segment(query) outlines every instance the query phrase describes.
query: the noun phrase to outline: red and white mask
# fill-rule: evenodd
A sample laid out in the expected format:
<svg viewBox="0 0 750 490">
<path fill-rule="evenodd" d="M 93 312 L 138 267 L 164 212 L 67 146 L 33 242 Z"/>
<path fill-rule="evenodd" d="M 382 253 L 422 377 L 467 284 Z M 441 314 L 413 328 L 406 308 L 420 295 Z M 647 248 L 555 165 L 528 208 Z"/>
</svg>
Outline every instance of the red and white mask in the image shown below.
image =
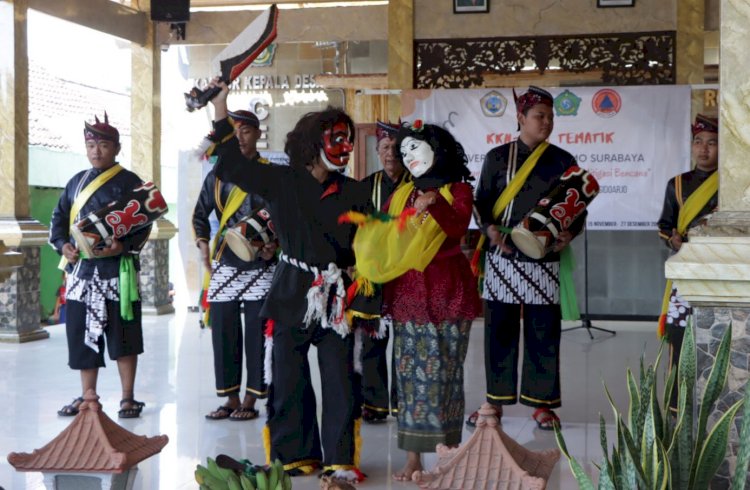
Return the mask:
<svg viewBox="0 0 750 490">
<path fill-rule="evenodd" d="M 435 153 L 428 142 L 408 136 L 401 141 L 400 151 L 404 165 L 414 178 L 418 178 L 425 174 L 434 164 Z"/>
<path fill-rule="evenodd" d="M 330 171 L 335 171 L 342 172 L 346 169 L 353 146 L 350 137 L 349 126 L 343 122 L 338 122 L 331 128 L 324 131 L 323 136 L 323 146 L 321 150 L 321 158 L 326 168 Z"/>
</svg>

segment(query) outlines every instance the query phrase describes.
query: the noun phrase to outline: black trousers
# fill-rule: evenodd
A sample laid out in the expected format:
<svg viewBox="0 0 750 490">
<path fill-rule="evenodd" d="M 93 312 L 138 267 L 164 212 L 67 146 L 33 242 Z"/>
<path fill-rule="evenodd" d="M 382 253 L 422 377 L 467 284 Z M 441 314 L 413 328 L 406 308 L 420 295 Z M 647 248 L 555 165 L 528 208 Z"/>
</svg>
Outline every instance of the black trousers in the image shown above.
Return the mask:
<svg viewBox="0 0 750 490">
<path fill-rule="evenodd" d="M 678 368 L 681 350 L 684 336 L 685 328 L 671 323 L 666 323 L 666 334 L 669 345 L 670 367 L 670 375 L 673 368 L 676 372 L 675 376 L 678 376 Z M 678 408 L 678 392 L 679 382 L 676 377 L 669 403 L 670 410 L 676 412 Z"/>
<path fill-rule="evenodd" d="M 524 342 L 520 402 L 526 406 L 554 408 L 561 406 L 559 362 L 559 351 L 561 335 L 561 311 L 559 305 L 525 305 L 523 307 L 524 331 Z M 496 405 L 514 404 L 518 399 L 517 395 L 521 305 L 504 303 L 493 301 L 486 301 L 485 322 L 485 365 L 487 389 L 487 402 Z"/>
<path fill-rule="evenodd" d="M 396 394 L 395 370 L 393 368 L 389 392 L 387 348 L 390 336 L 390 329 L 386 330 L 384 338 L 380 339 L 375 338 L 368 334 L 367 330 L 377 330 L 379 326 L 373 325 L 371 329 L 366 329 L 362 335 L 362 366 L 361 385 L 362 407 L 376 413 L 388 415 L 389 411 L 396 413 L 398 404 Z M 379 319 L 363 321 L 379 323 Z M 355 320 L 358 322 L 363 320 Z"/>
<path fill-rule="evenodd" d="M 353 336 L 342 337 L 332 329 L 324 329 L 317 324 L 306 328 L 299 324 L 286 325 L 276 321 L 273 336 L 273 378 L 269 391 L 268 414 L 268 426 L 271 441 L 270 460 L 280 459 L 287 470 L 306 464 L 340 465 L 347 466 L 355 465 L 355 400 L 353 368 Z M 311 381 L 308 353 L 311 345 L 316 345 L 322 390 L 322 431 L 318 428 L 317 405 Z"/>
<path fill-rule="evenodd" d="M 107 317 L 108 321 L 103 334 L 98 340 L 99 353 L 96 352 L 85 344 L 87 304 L 83 302 L 68 300 L 67 305 L 66 330 L 70 368 L 75 370 L 90 369 L 105 367 L 104 353 L 106 340 L 106 349 L 111 360 L 116 360 L 122 357 L 143 354 L 144 348 L 141 315 L 141 302 L 133 303 L 134 319 L 129 321 L 123 319 L 120 315 L 120 302 L 106 300 Z"/>
<path fill-rule="evenodd" d="M 234 301 L 232 302 L 214 302 L 210 303 L 211 327 L 217 396 L 227 396 L 231 394 L 239 394 L 241 388 L 243 351 L 244 346 L 247 373 L 246 392 L 257 398 L 266 398 L 267 388 L 263 380 L 264 360 L 264 319 L 259 316 L 264 301 Z M 244 309 L 244 318 L 245 332 L 243 340 L 241 305 Z"/>
</svg>

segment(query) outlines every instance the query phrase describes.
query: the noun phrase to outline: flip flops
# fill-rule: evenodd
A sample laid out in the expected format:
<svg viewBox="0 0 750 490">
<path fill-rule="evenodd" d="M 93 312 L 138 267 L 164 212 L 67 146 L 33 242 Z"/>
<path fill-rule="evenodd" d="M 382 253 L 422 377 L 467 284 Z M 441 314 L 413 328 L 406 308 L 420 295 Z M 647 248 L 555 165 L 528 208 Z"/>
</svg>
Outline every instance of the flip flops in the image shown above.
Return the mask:
<svg viewBox="0 0 750 490">
<path fill-rule="evenodd" d="M 238 408 L 233 411 L 229 416 L 229 419 L 233 421 L 243 421 L 252 420 L 258 418 L 259 412 L 255 408 L 239 406 Z"/>
<path fill-rule="evenodd" d="M 130 418 L 139 418 L 141 413 L 146 404 L 136 400 L 132 398 L 127 398 L 120 401 L 120 407 L 125 404 L 129 404 L 133 405 L 129 408 L 121 408 L 118 412 L 118 417 L 123 419 Z"/>
<path fill-rule="evenodd" d="M 77 397 L 70 404 L 63 406 L 60 410 L 56 411 L 59 416 L 76 416 L 79 412 L 78 406 L 85 400 L 81 397 Z"/>
<path fill-rule="evenodd" d="M 537 427 L 542 430 L 550 431 L 554 430 L 555 425 L 560 426 L 560 419 L 550 408 L 540 407 L 535 410 L 532 415 L 532 419 L 537 423 Z"/>
<path fill-rule="evenodd" d="M 222 420 L 230 417 L 230 416 L 235 409 L 223 405 L 218 407 L 215 411 L 205 415 L 205 418 L 209 420 Z"/>
<path fill-rule="evenodd" d="M 469 416 L 465 422 L 466 426 L 474 428 L 478 419 L 479 415 L 478 410 L 476 410 Z M 493 406 L 495 411 L 495 415 L 500 423 L 501 421 L 503 412 L 501 407 Z"/>
</svg>

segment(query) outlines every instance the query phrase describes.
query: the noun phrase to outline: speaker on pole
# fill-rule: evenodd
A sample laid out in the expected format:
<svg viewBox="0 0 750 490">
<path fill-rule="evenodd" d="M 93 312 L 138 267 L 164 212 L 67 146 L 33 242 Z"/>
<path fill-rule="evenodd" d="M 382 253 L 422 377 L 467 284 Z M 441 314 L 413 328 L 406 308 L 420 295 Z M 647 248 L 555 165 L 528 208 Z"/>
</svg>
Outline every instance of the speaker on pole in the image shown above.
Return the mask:
<svg viewBox="0 0 750 490">
<path fill-rule="evenodd" d="M 151 20 L 159 22 L 182 23 L 190 21 L 190 0 L 153 0 L 151 3 Z"/>
</svg>

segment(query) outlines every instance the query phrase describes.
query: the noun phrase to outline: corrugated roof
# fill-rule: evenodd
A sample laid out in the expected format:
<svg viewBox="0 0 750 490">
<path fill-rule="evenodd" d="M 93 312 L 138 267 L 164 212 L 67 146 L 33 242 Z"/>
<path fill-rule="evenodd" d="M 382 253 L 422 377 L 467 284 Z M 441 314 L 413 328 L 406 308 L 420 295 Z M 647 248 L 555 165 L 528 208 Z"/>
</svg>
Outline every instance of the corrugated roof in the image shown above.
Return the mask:
<svg viewBox="0 0 750 490">
<path fill-rule="evenodd" d="M 82 154 L 84 149 L 82 134 L 85 120 L 93 122 L 95 114 L 102 118 L 105 109 L 108 112 L 110 123 L 119 129 L 123 145 L 130 140 L 130 95 L 87 85 L 80 82 L 59 78 L 34 61 L 29 59 L 29 145 L 43 147 L 57 151 Z"/>
<path fill-rule="evenodd" d="M 560 451 L 556 448 L 539 451 L 528 450 L 502 431 L 494 409 L 486 402 L 480 409 L 475 431 L 471 438 L 464 444 L 452 450 L 442 445 L 437 447 L 438 461 L 433 471 L 415 472 L 414 479 L 421 488 L 438 489 L 468 489 L 477 488 L 499 490 L 543 490 L 546 486 L 546 481 L 560 457 Z"/>
<path fill-rule="evenodd" d="M 119 426 L 104 413 L 97 395 L 90 389 L 84 396 L 84 401 L 79 407 L 79 412 L 68 427 L 45 446 L 30 453 L 9 453 L 7 460 L 17 471 L 68 472 L 121 473 L 147 458 L 160 452 L 168 442 L 168 437 L 164 435 L 154 437 L 138 436 Z"/>
</svg>

